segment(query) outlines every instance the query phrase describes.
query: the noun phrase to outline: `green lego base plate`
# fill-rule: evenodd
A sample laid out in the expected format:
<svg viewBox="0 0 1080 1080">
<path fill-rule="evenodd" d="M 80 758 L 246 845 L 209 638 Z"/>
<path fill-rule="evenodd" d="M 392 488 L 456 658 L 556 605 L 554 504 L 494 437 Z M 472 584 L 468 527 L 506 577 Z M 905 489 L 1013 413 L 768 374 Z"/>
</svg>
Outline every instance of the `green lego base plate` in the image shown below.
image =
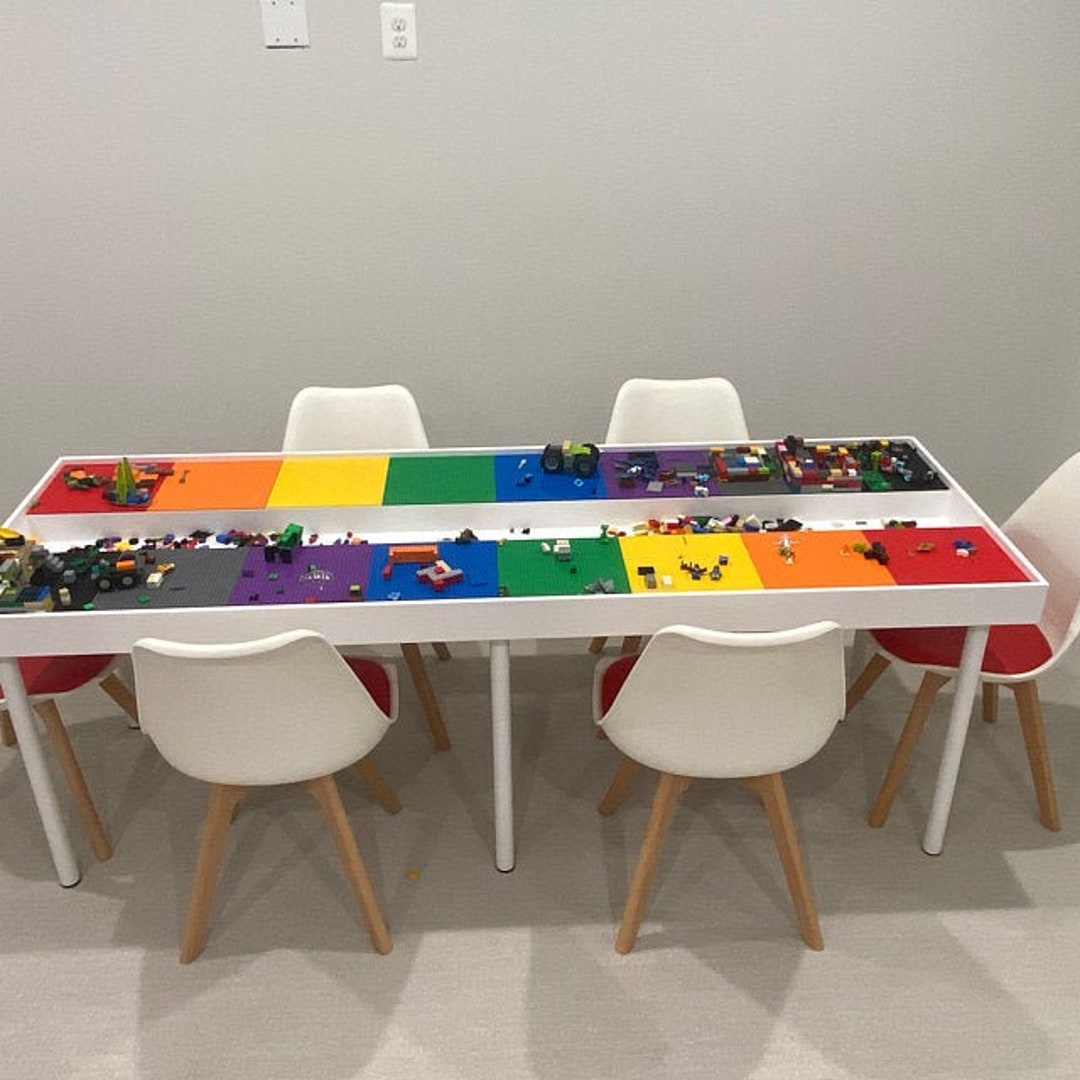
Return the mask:
<svg viewBox="0 0 1080 1080">
<path fill-rule="evenodd" d="M 599 580 L 612 581 L 616 593 L 628 593 L 630 588 L 617 539 L 584 538 L 570 540 L 571 558 L 567 561 L 560 561 L 552 551 L 544 551 L 538 540 L 511 540 L 498 546 L 499 582 L 509 596 L 544 596 L 585 594 L 587 586 Z"/>
<path fill-rule="evenodd" d="M 494 502 L 496 496 L 494 459 L 492 455 L 457 456 L 391 457 L 383 498 L 383 505 L 400 505 L 476 503 Z"/>
</svg>

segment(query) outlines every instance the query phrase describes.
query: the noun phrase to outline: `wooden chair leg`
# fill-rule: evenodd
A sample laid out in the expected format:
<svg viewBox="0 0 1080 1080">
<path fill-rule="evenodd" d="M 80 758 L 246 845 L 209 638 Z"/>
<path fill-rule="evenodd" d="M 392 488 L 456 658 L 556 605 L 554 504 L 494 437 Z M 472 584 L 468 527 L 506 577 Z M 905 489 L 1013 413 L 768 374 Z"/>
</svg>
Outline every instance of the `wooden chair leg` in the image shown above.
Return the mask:
<svg viewBox="0 0 1080 1080">
<path fill-rule="evenodd" d="M 392 951 L 392 941 L 378 906 L 376 898 L 332 776 L 325 776 L 304 782 L 304 787 L 315 797 L 324 815 L 373 946 L 378 953 L 385 955 Z"/>
<path fill-rule="evenodd" d="M 451 658 L 451 654 L 447 645 L 442 642 L 432 642 L 431 644 L 438 660 L 443 661 L 449 661 Z"/>
<path fill-rule="evenodd" d="M 43 722 L 51 744 L 60 764 L 77 809 L 86 830 L 94 855 L 101 861 L 107 861 L 113 855 L 113 848 L 103 826 L 55 702 L 49 698 L 34 705 L 34 709 Z"/>
<path fill-rule="evenodd" d="M 422 705 L 436 748 L 441 751 L 448 751 L 452 746 L 441 712 L 438 701 L 430 682 L 418 644 L 401 643 L 400 647 Z"/>
<path fill-rule="evenodd" d="M 624 637 L 620 647 L 620 655 L 631 655 L 640 651 L 641 643 L 643 639 L 641 635 Z M 608 639 L 604 636 L 592 637 L 588 649 L 589 653 L 598 654 L 603 652 Z"/>
<path fill-rule="evenodd" d="M 913 753 L 931 710 L 937 692 L 949 681 L 949 677 L 928 671 L 924 675 L 884 779 L 868 817 L 869 824 L 875 828 L 882 827 L 887 819 L 891 806 L 907 772 Z"/>
<path fill-rule="evenodd" d="M 214 784 L 211 788 L 203 826 L 196 868 L 180 950 L 180 962 L 184 964 L 192 962 L 201 954 L 205 946 L 212 903 L 225 853 L 228 830 L 236 807 L 251 792 L 249 787 Z"/>
<path fill-rule="evenodd" d="M 824 944 L 813 897 L 781 774 L 774 773 L 752 778 L 748 782 L 761 797 L 796 912 L 797 921 L 803 941 L 813 950 L 823 950 Z"/>
<path fill-rule="evenodd" d="M 359 773 L 380 805 L 390 814 L 397 814 L 401 809 L 400 801 L 371 758 L 365 757 L 356 762 L 354 767 Z"/>
<path fill-rule="evenodd" d="M 845 717 L 861 700 L 881 675 L 890 665 L 890 660 L 879 653 L 874 653 L 861 673 L 847 690 L 845 708 Z"/>
<path fill-rule="evenodd" d="M 1022 730 L 1035 789 L 1040 821 L 1046 829 L 1059 832 L 1061 824 L 1050 763 L 1040 702 L 1036 682 L 1031 680 L 1012 685 L 1016 701 Z"/>
<path fill-rule="evenodd" d="M 984 681 L 981 686 L 982 718 L 985 723 L 996 723 L 998 712 L 999 684 Z"/>
<path fill-rule="evenodd" d="M 645 836 L 634 873 L 615 945 L 617 953 L 626 954 L 632 950 L 637 938 L 648 895 L 657 867 L 664 840 L 671 824 L 678 799 L 691 782 L 690 778 L 662 772 L 654 800 Z"/>
<path fill-rule="evenodd" d="M 254 787 L 245 787 L 238 789 L 239 793 L 233 806 L 230 816 L 230 824 L 234 824 L 239 816 L 242 806 L 258 789 Z"/>
<path fill-rule="evenodd" d="M 129 726 L 138 729 L 140 725 L 136 697 L 129 687 L 112 672 L 100 684 L 101 689 L 113 699 L 129 717 Z"/>
<path fill-rule="evenodd" d="M 598 812 L 603 816 L 611 816 L 620 806 L 634 779 L 643 767 L 640 763 L 624 755 L 611 782 L 598 807 Z"/>
<path fill-rule="evenodd" d="M 4 746 L 11 747 L 17 745 L 17 739 L 11 719 L 7 711 L 0 709 L 0 741 Z"/>
</svg>

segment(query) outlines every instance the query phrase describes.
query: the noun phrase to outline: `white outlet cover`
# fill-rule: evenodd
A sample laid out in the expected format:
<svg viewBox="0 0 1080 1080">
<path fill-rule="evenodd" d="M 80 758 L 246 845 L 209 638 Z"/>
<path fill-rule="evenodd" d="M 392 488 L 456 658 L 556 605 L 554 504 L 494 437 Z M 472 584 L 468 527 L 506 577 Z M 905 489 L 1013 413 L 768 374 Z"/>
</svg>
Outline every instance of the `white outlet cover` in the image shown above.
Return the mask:
<svg viewBox="0 0 1080 1080">
<path fill-rule="evenodd" d="M 380 4 L 380 15 L 383 58 L 390 60 L 417 60 L 418 53 L 416 8 L 414 3 L 384 2 Z"/>
<path fill-rule="evenodd" d="M 305 0 L 260 0 L 265 46 L 272 48 L 306 47 L 310 45 L 310 41 Z"/>
</svg>

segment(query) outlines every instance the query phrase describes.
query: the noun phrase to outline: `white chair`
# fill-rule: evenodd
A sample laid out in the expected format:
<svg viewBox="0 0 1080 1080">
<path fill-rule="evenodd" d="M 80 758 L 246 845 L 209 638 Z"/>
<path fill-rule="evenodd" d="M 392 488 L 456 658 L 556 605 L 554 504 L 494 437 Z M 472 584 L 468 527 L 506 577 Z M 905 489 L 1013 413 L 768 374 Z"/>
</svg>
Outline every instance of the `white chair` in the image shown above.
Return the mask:
<svg viewBox="0 0 1080 1080">
<path fill-rule="evenodd" d="M 1026 499 L 1001 528 L 1046 579 L 1050 590 L 1039 624 L 991 627 L 981 671 L 983 718 L 989 722 L 996 720 L 998 689 L 1002 684 L 1013 690 L 1033 779 L 1041 824 L 1053 831 L 1061 828 L 1036 680 L 1052 669 L 1080 636 L 1080 472 L 1080 452 L 1067 460 Z M 870 826 L 882 827 L 908 770 L 916 746 L 939 690 L 957 673 L 963 640 L 962 628 L 919 628 L 911 630 L 872 630 L 875 653 L 847 693 L 847 709 L 849 713 L 894 660 L 923 669 L 923 678 L 882 784 L 869 815 Z"/>
<path fill-rule="evenodd" d="M 283 445 L 284 451 L 327 451 L 426 449 L 429 444 L 419 409 L 410 391 L 402 385 L 392 385 L 346 388 L 312 386 L 300 390 L 293 399 L 287 421 Z"/>
<path fill-rule="evenodd" d="M 699 442 L 703 445 L 719 442 L 738 442 L 750 438 L 738 390 L 730 381 L 719 376 L 694 379 L 669 379 L 631 378 L 623 383 L 617 393 L 609 421 L 605 444 L 666 443 Z M 641 637 L 624 637 L 621 651 L 625 655 L 639 650 Z M 604 649 L 607 638 L 600 636 L 592 639 L 588 650 L 598 654 Z"/>
<path fill-rule="evenodd" d="M 823 939 L 781 775 L 819 752 L 844 712 L 844 665 L 842 631 L 834 622 L 822 622 L 798 628 L 769 633 L 732 633 L 676 625 L 657 632 L 639 655 L 601 660 L 594 681 L 594 717 L 624 757 L 598 809 L 604 817 L 615 812 L 642 764 L 660 772 L 659 784 L 616 941 L 616 952 L 627 953 L 634 947 L 662 846 L 679 797 L 694 778 L 739 778 L 762 799 L 794 905 L 802 938 L 812 949 L 823 949 Z"/>
<path fill-rule="evenodd" d="M 181 963 L 193 961 L 205 947 L 211 904 L 225 853 L 228 829 L 239 803 L 260 786 L 300 783 L 316 799 L 324 815 L 375 951 L 389 954 L 391 941 L 339 796 L 333 773 L 355 765 L 385 809 L 392 813 L 401 808 L 394 794 L 368 757 L 397 715 L 397 686 L 393 669 L 365 658 L 344 659 L 322 635 L 302 629 L 251 642 L 217 645 L 184 644 L 148 638 L 135 642 L 133 657 L 143 727 L 165 759 L 179 771 L 212 785 L 180 953 Z"/>
<path fill-rule="evenodd" d="M 284 452 L 319 452 L 338 453 L 429 448 L 429 442 L 417 404 L 411 392 L 402 385 L 389 385 L 345 388 L 310 386 L 296 393 L 290 408 L 283 443 Z M 436 748 L 449 751 L 451 744 L 438 701 L 430 682 L 418 644 L 402 643 L 400 648 L 421 702 Z M 432 647 L 440 660 L 449 660 L 450 652 L 444 642 L 433 642 Z"/>
<path fill-rule="evenodd" d="M 113 847 L 104 828 L 61 717 L 58 702 L 82 687 L 96 683 L 127 713 L 132 726 L 139 727 L 139 718 L 135 696 L 115 673 L 116 657 L 111 655 L 61 655 L 20 659 L 19 664 L 30 702 L 44 726 L 88 836 L 94 856 L 104 862 L 113 855 Z M 17 740 L 0 687 L 0 741 L 7 746 L 15 746 Z"/>
<path fill-rule="evenodd" d="M 694 379 L 667 379 L 633 378 L 624 382 L 618 390 L 612 410 L 605 442 L 611 444 L 699 442 L 703 443 L 747 440 L 749 434 L 739 394 L 731 382 L 720 376 Z"/>
</svg>

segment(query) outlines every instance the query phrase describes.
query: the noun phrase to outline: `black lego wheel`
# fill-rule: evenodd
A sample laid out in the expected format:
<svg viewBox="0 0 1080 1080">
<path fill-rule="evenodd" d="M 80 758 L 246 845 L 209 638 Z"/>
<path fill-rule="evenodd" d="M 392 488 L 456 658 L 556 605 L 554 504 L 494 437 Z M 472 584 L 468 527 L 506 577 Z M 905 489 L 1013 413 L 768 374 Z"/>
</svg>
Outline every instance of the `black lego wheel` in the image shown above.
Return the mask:
<svg viewBox="0 0 1080 1080">
<path fill-rule="evenodd" d="M 558 444 L 547 444 L 544 448 L 541 457 L 541 467 L 545 472 L 552 473 L 557 473 L 562 471 L 563 464 L 562 447 Z"/>
<path fill-rule="evenodd" d="M 589 442 L 582 445 L 586 448 L 587 453 L 578 454 L 574 460 L 574 472 L 579 478 L 587 479 L 593 476 L 597 471 L 600 453 L 597 447 Z"/>
</svg>

